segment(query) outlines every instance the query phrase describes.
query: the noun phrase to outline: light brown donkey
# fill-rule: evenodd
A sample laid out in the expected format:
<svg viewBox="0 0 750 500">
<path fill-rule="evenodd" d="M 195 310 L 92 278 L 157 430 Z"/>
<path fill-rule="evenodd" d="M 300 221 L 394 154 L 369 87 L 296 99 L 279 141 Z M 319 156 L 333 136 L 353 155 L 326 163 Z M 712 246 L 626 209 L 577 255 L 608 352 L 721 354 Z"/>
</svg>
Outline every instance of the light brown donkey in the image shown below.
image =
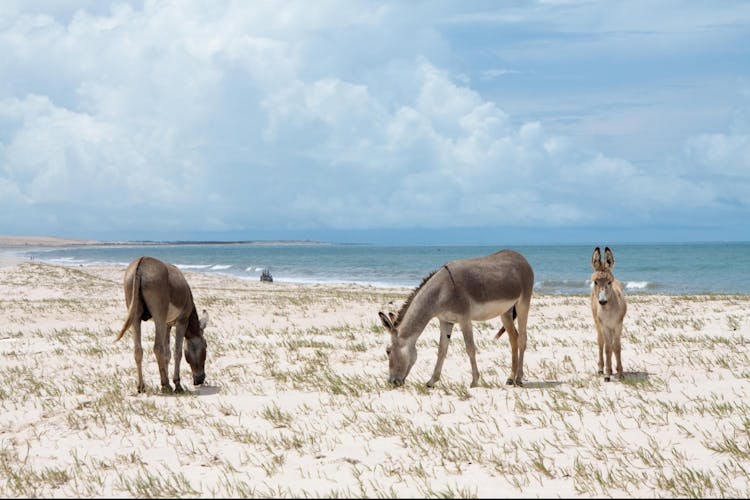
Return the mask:
<svg viewBox="0 0 750 500">
<path fill-rule="evenodd" d="M 453 326 L 458 323 L 461 328 L 471 365 L 472 375 L 471 387 L 476 387 L 480 381 L 475 356 L 476 350 L 473 337 L 472 321 L 485 321 L 500 315 L 504 330 L 508 331 L 512 355 L 511 374 L 506 383 L 521 386 L 523 377 L 523 359 L 527 341 L 526 329 L 530 303 L 534 282 L 534 273 L 529 263 L 520 253 L 510 250 L 503 250 L 488 256 L 451 261 L 425 278 L 407 299 L 397 315 L 379 312 L 380 319 L 390 333 L 390 346 L 386 349 L 389 359 L 389 383 L 402 386 L 417 358 L 416 341 L 432 318 L 438 317 L 440 326 L 440 339 L 436 365 L 427 386 L 432 387 L 439 380 Z M 518 329 L 514 325 L 514 318 L 517 313 Z"/>
<path fill-rule="evenodd" d="M 208 318 L 203 310 L 203 318 L 199 320 L 194 303 L 191 290 L 181 271 L 175 266 L 151 257 L 144 256 L 134 260 L 125 271 L 124 280 L 124 290 L 128 314 L 124 324 L 115 341 L 120 340 L 129 327 L 133 329 L 134 355 L 137 367 L 138 381 L 137 390 L 142 393 L 145 389 L 142 370 L 141 322 L 153 318 L 155 326 L 154 352 L 158 364 L 163 392 L 172 392 L 168 377 L 170 333 L 172 327 L 176 326 L 174 353 L 175 362 L 173 379 L 176 393 L 183 391 L 180 381 L 181 350 L 185 339 L 184 356 L 191 367 L 194 385 L 201 385 L 205 379 L 204 367 L 206 356 L 206 343 L 203 333 Z"/>
<path fill-rule="evenodd" d="M 591 306 L 595 325 L 597 330 L 598 348 L 598 373 L 605 375 L 604 380 L 609 382 L 612 372 L 612 354 L 615 354 L 618 379 L 623 377 L 623 370 L 621 360 L 621 337 L 624 317 L 627 309 L 626 299 L 620 282 L 611 274 L 616 261 L 609 247 L 605 247 L 605 261 L 602 263 L 600 249 L 595 247 L 592 257 L 592 266 L 594 270 L 592 277 Z M 606 351 L 606 365 L 603 359 Z"/>
</svg>

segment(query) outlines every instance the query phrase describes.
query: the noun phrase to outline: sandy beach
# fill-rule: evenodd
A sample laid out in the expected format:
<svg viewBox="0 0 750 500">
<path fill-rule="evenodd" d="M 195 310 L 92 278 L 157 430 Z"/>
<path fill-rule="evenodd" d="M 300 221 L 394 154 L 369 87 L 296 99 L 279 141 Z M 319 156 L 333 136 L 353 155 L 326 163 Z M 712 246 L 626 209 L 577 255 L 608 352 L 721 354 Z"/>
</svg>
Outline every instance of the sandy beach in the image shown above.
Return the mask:
<svg viewBox="0 0 750 500">
<path fill-rule="evenodd" d="M 0 391 L 0 496 L 5 497 L 559 497 L 747 497 L 750 493 L 750 296 L 696 296 L 630 295 L 623 339 L 624 380 L 606 383 L 596 373 L 596 338 L 587 296 L 534 296 L 531 307 L 524 387 L 505 386 L 511 363 L 507 336 L 494 341 L 499 320 L 475 324 L 481 385 L 470 389 L 471 371 L 461 335 L 454 335 L 440 383 L 432 390 L 425 388 L 436 358 L 439 329 L 434 319 L 417 342 L 419 357 L 403 388 L 387 385 L 386 335 L 376 312 L 399 307 L 410 289 L 267 283 L 186 272 L 198 308 L 209 311 L 207 384 L 194 388 L 187 363 L 181 365 L 187 394 L 161 395 L 156 362 L 152 353 L 153 323 L 144 324 L 144 373 L 148 392 L 138 395 L 131 333 L 114 343 L 126 313 L 122 287 L 123 267 L 65 267 L 7 260 L 0 262 L 0 364 L 4 376 Z"/>
</svg>

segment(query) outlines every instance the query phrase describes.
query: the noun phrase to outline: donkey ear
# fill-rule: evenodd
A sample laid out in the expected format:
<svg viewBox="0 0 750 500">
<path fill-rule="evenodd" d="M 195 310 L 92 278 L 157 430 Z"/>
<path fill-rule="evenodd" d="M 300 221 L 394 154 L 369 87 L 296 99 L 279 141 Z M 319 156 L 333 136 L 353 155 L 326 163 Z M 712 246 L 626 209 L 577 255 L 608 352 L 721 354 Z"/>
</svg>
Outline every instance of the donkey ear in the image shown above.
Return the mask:
<svg viewBox="0 0 750 500">
<path fill-rule="evenodd" d="M 205 329 L 208 324 L 208 314 L 207 312 L 204 308 L 202 311 L 202 316 L 199 320 L 200 329 L 202 330 Z"/>
<path fill-rule="evenodd" d="M 391 320 L 387 315 L 382 312 L 379 312 L 378 314 L 380 318 L 383 325 L 389 330 L 393 329 L 393 324 Z"/>
<path fill-rule="evenodd" d="M 615 260 L 612 252 L 609 247 L 605 247 L 605 258 L 607 266 L 607 267 L 610 271 L 615 265 Z"/>
<path fill-rule="evenodd" d="M 389 312 L 388 315 L 391 321 L 391 323 L 395 325 L 397 317 L 393 312 Z"/>
<path fill-rule="evenodd" d="M 595 271 L 599 271 L 600 270 L 602 265 L 601 258 L 600 248 L 596 247 L 593 252 L 592 257 L 592 266 Z"/>
</svg>

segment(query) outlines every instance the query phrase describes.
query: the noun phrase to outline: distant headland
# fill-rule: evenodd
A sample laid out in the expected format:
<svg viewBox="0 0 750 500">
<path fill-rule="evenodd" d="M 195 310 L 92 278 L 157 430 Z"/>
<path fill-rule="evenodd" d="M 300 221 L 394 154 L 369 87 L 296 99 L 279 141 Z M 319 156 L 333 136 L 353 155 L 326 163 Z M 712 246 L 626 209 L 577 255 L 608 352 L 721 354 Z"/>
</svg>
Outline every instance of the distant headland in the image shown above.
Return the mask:
<svg viewBox="0 0 750 500">
<path fill-rule="evenodd" d="M 331 245 L 332 243 L 310 240 L 243 240 L 227 241 L 205 240 L 130 240 L 110 241 L 42 236 L 0 236 L 0 247 L 8 248 L 31 247 L 59 247 L 82 246 L 97 246 L 142 245 L 146 246 L 163 245 L 288 245 Z"/>
</svg>

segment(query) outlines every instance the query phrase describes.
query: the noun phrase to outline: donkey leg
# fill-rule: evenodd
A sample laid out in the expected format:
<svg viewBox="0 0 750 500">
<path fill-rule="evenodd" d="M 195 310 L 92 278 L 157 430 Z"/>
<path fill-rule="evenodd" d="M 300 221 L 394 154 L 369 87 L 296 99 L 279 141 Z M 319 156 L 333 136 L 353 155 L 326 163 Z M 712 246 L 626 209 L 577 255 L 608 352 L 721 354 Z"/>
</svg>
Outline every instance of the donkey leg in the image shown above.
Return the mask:
<svg viewBox="0 0 750 500">
<path fill-rule="evenodd" d="M 451 334 L 453 326 L 453 323 L 446 322 L 441 320 L 440 323 L 440 333 L 441 331 L 437 360 L 432 376 L 426 385 L 430 388 L 434 387 L 435 383 L 440 379 L 443 363 L 447 353 Z"/>
<path fill-rule="evenodd" d="M 604 344 L 605 344 L 603 335 L 602 328 L 597 322 L 596 324 L 597 333 L 598 351 L 598 374 L 601 375 L 603 374 L 604 364 Z"/>
<path fill-rule="evenodd" d="M 523 386 L 524 364 L 524 356 L 527 343 L 527 325 L 530 297 L 528 302 L 520 302 L 517 305 L 518 338 L 517 344 L 518 354 L 518 365 L 516 370 L 515 381 L 516 386 Z"/>
<path fill-rule="evenodd" d="M 474 342 L 472 325 L 470 320 L 469 320 L 461 324 L 461 328 L 466 346 L 466 350 L 470 360 L 472 372 L 472 381 L 470 387 L 477 387 L 479 382 L 479 372 L 477 367 L 475 355 L 476 355 L 476 348 Z"/>
<path fill-rule="evenodd" d="M 510 375 L 506 382 L 507 385 L 514 385 L 518 362 L 518 348 L 517 346 L 518 334 L 515 328 L 512 317 L 512 310 L 501 315 L 501 319 L 503 326 L 508 333 L 511 349 L 511 370 Z"/>
<path fill-rule="evenodd" d="M 174 384 L 174 390 L 179 393 L 183 392 L 183 388 L 180 383 L 180 368 L 182 356 L 182 350 L 184 335 L 187 325 L 185 325 L 178 323 L 175 328 L 174 362 L 173 380 Z"/>
<path fill-rule="evenodd" d="M 162 392 L 172 392 L 172 388 L 169 382 L 168 375 L 168 366 L 170 354 L 169 347 L 169 332 L 170 328 L 164 323 L 160 321 L 156 322 L 155 329 L 154 352 L 159 369 L 161 382 Z"/>
<path fill-rule="evenodd" d="M 143 355 L 143 351 L 141 339 L 141 320 L 135 320 L 132 326 L 134 349 L 134 356 L 136 364 L 138 381 L 137 384 L 137 392 L 141 393 L 145 392 L 145 385 L 143 381 L 142 363 Z"/>
<path fill-rule="evenodd" d="M 608 382 L 611 380 L 612 368 L 612 355 L 613 351 L 612 332 L 608 330 L 605 333 L 605 347 L 604 345 L 605 353 L 605 367 L 604 380 Z"/>
<path fill-rule="evenodd" d="M 615 331 L 613 346 L 613 350 L 615 357 L 616 361 L 616 365 L 617 375 L 619 379 L 623 379 L 623 369 L 621 359 L 621 332 L 622 326 L 619 326 Z"/>
</svg>

